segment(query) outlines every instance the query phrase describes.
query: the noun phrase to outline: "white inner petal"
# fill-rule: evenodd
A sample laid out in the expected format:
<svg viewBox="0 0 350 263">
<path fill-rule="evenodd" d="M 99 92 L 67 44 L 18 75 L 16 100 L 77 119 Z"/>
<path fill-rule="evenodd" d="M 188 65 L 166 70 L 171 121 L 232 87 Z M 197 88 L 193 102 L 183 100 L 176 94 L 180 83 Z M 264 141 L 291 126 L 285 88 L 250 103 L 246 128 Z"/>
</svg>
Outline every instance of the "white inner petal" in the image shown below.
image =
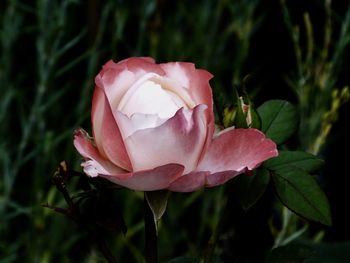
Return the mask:
<svg viewBox="0 0 350 263">
<path fill-rule="evenodd" d="M 121 129 L 121 133 L 124 140 L 138 130 L 157 127 L 163 124 L 167 119 L 163 119 L 159 118 L 156 114 L 152 115 L 148 114 L 141 114 L 137 113 L 133 114 L 130 118 L 123 113 L 117 111 L 116 110 L 115 115 L 116 116 L 118 121 L 118 125 Z"/>
<path fill-rule="evenodd" d="M 100 174 L 108 174 L 108 173 L 97 161 L 93 160 L 89 160 L 84 162 L 80 165 L 82 166 L 85 173 L 91 177 L 96 177 Z"/>
<path fill-rule="evenodd" d="M 158 115 L 142 114 L 136 113 L 131 116 L 131 121 L 135 130 L 137 130 L 149 128 L 153 128 L 159 126 L 164 123 L 167 119 L 162 119 L 157 116 Z"/>
<path fill-rule="evenodd" d="M 170 79 L 166 77 L 161 77 L 157 76 L 159 77 L 153 77 L 152 80 L 153 81 L 158 84 L 162 86 L 163 89 L 168 91 L 174 93 L 185 102 L 188 107 L 189 108 L 193 109 L 196 105 L 189 94 L 187 88 L 183 86 L 180 85 L 182 84 L 173 79 Z"/>
<path fill-rule="evenodd" d="M 135 83 L 135 86 L 131 87 L 128 91 L 124 96 L 117 109 L 130 117 L 135 113 L 150 114 L 157 114 L 160 118 L 164 118 L 166 119 L 171 117 L 175 114 L 177 110 L 183 107 L 186 109 L 188 108 L 185 102 L 179 98 L 176 94 L 170 91 L 162 89 L 161 85 L 157 84 L 149 79 L 145 79 L 142 83 Z"/>
</svg>

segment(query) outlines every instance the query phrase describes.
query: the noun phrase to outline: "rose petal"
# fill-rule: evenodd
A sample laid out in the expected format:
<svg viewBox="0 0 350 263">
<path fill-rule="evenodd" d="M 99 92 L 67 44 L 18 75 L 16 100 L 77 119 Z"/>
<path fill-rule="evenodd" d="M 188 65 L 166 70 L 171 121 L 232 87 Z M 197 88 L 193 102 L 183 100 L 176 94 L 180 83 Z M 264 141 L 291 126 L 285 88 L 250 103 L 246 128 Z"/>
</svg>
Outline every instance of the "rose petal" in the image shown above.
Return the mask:
<svg viewBox="0 0 350 263">
<path fill-rule="evenodd" d="M 237 129 L 229 128 L 218 134 L 213 140 L 203 158 L 198 165 L 197 171 L 207 171 L 211 172 L 207 179 L 207 186 L 214 186 L 225 182 L 235 176 L 246 171 L 246 169 L 252 170 L 258 166 L 264 161 L 278 155 L 276 144 L 271 140 L 265 137 L 263 133 L 255 129 Z"/>
<path fill-rule="evenodd" d="M 100 152 L 104 157 L 123 169 L 131 171 L 132 167 L 118 126 L 115 120 L 107 98 L 103 90 L 97 86 L 95 90 L 93 98 L 92 111 L 92 120 L 93 132 L 96 144 Z"/>
<path fill-rule="evenodd" d="M 142 61 L 148 63 L 155 64 L 155 60 L 151 57 L 132 57 L 125 59 L 118 62 L 118 64 L 122 64 L 130 62 L 130 63 L 135 62 L 139 65 L 141 60 Z"/>
<path fill-rule="evenodd" d="M 190 173 L 182 176 L 173 182 L 168 188 L 168 190 L 175 192 L 191 192 L 196 191 L 202 188 L 206 185 L 206 177 L 211 173 L 209 172 L 192 172 Z"/>
<path fill-rule="evenodd" d="M 117 107 L 120 102 L 122 98 L 129 88 L 136 80 L 135 74 L 132 72 L 125 69 L 120 66 L 120 69 L 116 70 L 110 69 L 103 69 L 100 74 L 96 76 L 95 81 L 96 85 L 104 89 L 109 100 L 112 108 L 113 109 L 117 108 Z"/>
<path fill-rule="evenodd" d="M 234 177 L 244 172 L 246 170 L 242 170 L 240 171 L 227 171 L 210 174 L 207 176 L 206 181 L 206 186 L 208 187 L 212 187 L 224 184 L 225 183 Z"/>
<path fill-rule="evenodd" d="M 165 76 L 172 80 L 175 80 L 179 83 L 181 83 L 181 86 L 187 88 L 189 93 L 191 97 L 194 101 L 196 105 L 200 104 L 204 104 L 208 106 L 208 110 L 206 113 L 209 120 L 214 119 L 213 114 L 213 105 L 212 92 L 208 81 L 214 76 L 206 70 L 196 69 L 194 63 L 182 62 L 168 62 L 170 63 L 159 64 L 165 72 Z"/>
<path fill-rule="evenodd" d="M 116 64 L 120 65 L 125 66 L 128 70 L 134 73 L 137 79 L 143 76 L 144 74 L 153 72 L 159 75 L 164 75 L 164 71 L 162 69 L 159 65 L 155 63 L 154 59 L 149 57 L 132 57 L 121 61 Z"/>
<path fill-rule="evenodd" d="M 130 86 L 134 83 L 140 78 L 144 75 L 151 72 L 164 75 L 164 71 L 156 64 L 152 58 L 144 57 L 133 57 L 121 61 L 116 63 L 111 60 L 106 63 L 103 67 L 99 74 L 96 76 L 95 81 L 96 85 L 105 90 L 108 99 L 113 109 L 117 107 L 121 99 Z"/>
<path fill-rule="evenodd" d="M 165 77 L 157 75 L 156 75 L 151 78 L 151 80 L 160 85 L 161 85 L 163 89 L 175 95 L 175 97 L 183 99 L 182 100 L 182 104 L 186 103 L 186 107 L 191 109 L 195 107 L 196 105 L 201 103 L 195 103 L 191 96 L 187 87 L 182 86 L 182 85 L 179 81 Z"/>
<path fill-rule="evenodd" d="M 213 102 L 212 91 L 210 86 L 209 81 L 213 76 L 212 74 L 205 70 L 200 69 L 196 69 L 194 63 L 182 62 L 168 62 L 170 63 L 159 64 L 165 72 L 165 75 L 167 78 L 182 84 L 182 87 L 186 88 L 189 95 L 195 104 L 204 104 L 208 106 L 206 113 L 206 115 L 208 126 L 206 144 L 204 145 L 202 154 L 200 160 L 204 157 L 204 154 L 211 141 L 215 128 L 215 122 L 213 110 Z M 183 99 L 187 96 L 182 95 Z"/>
<path fill-rule="evenodd" d="M 77 151 L 87 160 L 81 164 L 84 168 L 84 172 L 88 175 L 94 177 L 99 175 L 97 174 L 118 174 L 125 173 L 126 171 L 116 166 L 112 163 L 102 157 L 98 151 L 98 150 L 93 144 L 87 133 L 82 129 L 77 129 L 74 134 L 74 145 Z"/>
<path fill-rule="evenodd" d="M 138 130 L 157 127 L 164 123 L 168 119 L 162 119 L 156 114 L 133 114 L 130 118 L 121 112 L 117 111 L 113 114 L 116 118 L 116 119 L 124 140 Z"/>
<path fill-rule="evenodd" d="M 199 164 L 204 157 L 206 153 L 208 148 L 210 145 L 212 141 L 213 135 L 215 131 L 215 126 L 214 119 L 213 119 L 209 121 L 207 125 L 207 135 L 205 141 L 205 143 L 202 150 L 201 154 L 199 158 L 198 162 Z"/>
<path fill-rule="evenodd" d="M 127 148 L 134 171 L 144 170 L 170 163 L 177 163 L 185 166 L 185 173 L 192 171 L 197 166 L 206 138 L 207 127 L 205 115 L 206 105 L 199 105 L 187 113 L 184 109 L 180 109 L 174 116 L 158 127 L 154 128 L 139 130 L 134 133 L 125 140 L 125 144 Z"/>
<path fill-rule="evenodd" d="M 152 77 L 157 77 L 158 75 L 154 73 L 147 73 L 135 82 L 128 90 L 124 95 L 120 102 L 118 106 L 118 110 L 130 117 L 135 113 L 152 114 L 158 114 L 162 118 L 169 118 L 173 116 L 179 108 L 183 107 L 187 107 L 184 101 L 180 99 L 177 95 L 162 88 L 162 86 L 152 81 Z"/>
<path fill-rule="evenodd" d="M 177 164 L 167 164 L 153 169 L 135 172 L 136 173 L 130 173 L 122 179 L 118 177 L 113 176 L 103 175 L 103 177 L 117 184 L 134 190 L 141 191 L 153 191 L 168 188 L 171 183 L 178 178 L 183 174 L 184 166 Z"/>
<path fill-rule="evenodd" d="M 131 189 L 143 191 L 150 191 L 168 188 L 171 183 L 182 175 L 184 168 L 182 165 L 174 164 L 169 164 L 153 169 L 133 173 L 129 173 L 116 166 L 107 160 L 103 159 L 99 154 L 96 148 L 88 137 L 86 132 L 81 129 L 75 131 L 74 144 L 79 153 L 87 160 L 81 164 L 82 165 L 86 174 L 92 177 L 99 176 L 103 177 L 117 184 Z"/>
</svg>

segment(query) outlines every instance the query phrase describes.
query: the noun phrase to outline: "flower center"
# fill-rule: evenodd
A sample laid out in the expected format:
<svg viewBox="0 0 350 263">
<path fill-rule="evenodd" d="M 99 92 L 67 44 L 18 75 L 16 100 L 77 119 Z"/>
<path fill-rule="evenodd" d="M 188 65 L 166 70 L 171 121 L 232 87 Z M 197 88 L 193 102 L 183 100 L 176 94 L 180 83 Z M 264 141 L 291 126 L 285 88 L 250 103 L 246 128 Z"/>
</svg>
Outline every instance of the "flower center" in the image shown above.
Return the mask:
<svg viewBox="0 0 350 263">
<path fill-rule="evenodd" d="M 130 118 L 133 114 L 137 113 L 144 114 L 157 114 L 159 118 L 167 119 L 173 116 L 179 109 L 183 107 L 188 110 L 188 108 L 184 100 L 181 99 L 178 95 L 171 91 L 167 89 L 163 89 L 161 85 L 151 80 L 156 74 L 152 73 L 148 73 L 142 78 L 138 81 L 126 92 L 118 106 L 118 110 L 125 114 Z"/>
</svg>

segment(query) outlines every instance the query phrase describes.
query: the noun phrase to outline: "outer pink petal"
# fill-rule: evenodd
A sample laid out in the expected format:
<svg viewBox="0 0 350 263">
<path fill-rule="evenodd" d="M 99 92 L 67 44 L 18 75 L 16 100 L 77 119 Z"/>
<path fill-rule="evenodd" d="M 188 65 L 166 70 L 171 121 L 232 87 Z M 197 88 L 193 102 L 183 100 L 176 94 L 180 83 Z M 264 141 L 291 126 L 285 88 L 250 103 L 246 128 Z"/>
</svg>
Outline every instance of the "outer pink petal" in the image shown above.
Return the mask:
<svg viewBox="0 0 350 263">
<path fill-rule="evenodd" d="M 212 174 L 209 174 L 206 179 L 206 186 L 208 187 L 212 187 L 224 184 L 225 183 L 234 177 L 244 172 L 245 170 L 241 171 L 228 171 L 220 172 Z"/>
<path fill-rule="evenodd" d="M 103 89 L 96 87 L 93 98 L 92 109 L 92 121 L 94 137 L 98 148 L 100 152 L 104 157 L 108 159 L 116 165 L 126 170 L 132 171 L 132 167 L 118 126 L 114 118 L 110 105 L 106 96 Z"/>
<path fill-rule="evenodd" d="M 139 130 L 134 133 L 125 140 L 126 147 L 127 147 L 134 171 L 144 170 L 170 163 L 177 163 L 185 166 L 185 174 L 196 168 L 206 139 L 207 126 L 205 113 L 206 109 L 206 105 L 198 105 L 193 110 L 190 117 L 182 108 L 174 116 L 158 127 Z"/>
<path fill-rule="evenodd" d="M 104 65 L 100 73 L 100 74 L 103 78 L 104 73 L 109 71 L 110 70 L 117 72 L 119 72 L 123 70 L 129 70 L 135 73 L 136 72 L 141 69 L 147 70 L 145 71 L 148 72 L 159 72 L 164 74 L 164 73 L 155 62 L 153 58 L 147 57 L 132 57 L 120 61 L 116 63 L 114 61 L 110 60 Z"/>
<path fill-rule="evenodd" d="M 223 183 L 235 176 L 248 170 L 252 170 L 258 166 L 264 161 L 278 155 L 276 144 L 265 136 L 261 131 L 254 129 L 237 129 L 229 128 L 218 134 L 213 140 L 199 165 L 198 166 L 197 171 L 208 171 L 211 173 L 207 178 L 207 186 L 215 186 Z"/>
<path fill-rule="evenodd" d="M 74 134 L 74 145 L 77 150 L 84 158 L 86 161 L 81 165 L 84 167 L 84 171 L 90 176 L 95 177 L 93 176 L 98 176 L 99 173 L 108 174 L 112 175 L 125 173 L 126 171 L 116 166 L 112 163 L 102 157 L 93 143 L 88 137 L 87 133 L 81 129 L 77 129 Z"/>
<path fill-rule="evenodd" d="M 156 64 L 152 58 L 140 57 L 133 57 L 121 61 L 116 63 L 111 60 L 106 63 L 103 67 L 99 74 L 96 76 L 95 81 L 96 85 L 104 89 L 111 106 L 113 109 L 117 107 L 123 96 L 128 89 L 140 78 L 145 74 L 152 72 L 160 75 L 164 75 L 164 72 L 158 64 Z"/>
<path fill-rule="evenodd" d="M 179 178 L 172 183 L 168 188 L 168 190 L 175 192 L 191 192 L 196 191 L 202 188 L 206 185 L 206 179 L 210 172 L 192 172 L 190 173 L 185 175 Z"/>
<path fill-rule="evenodd" d="M 134 73 L 135 73 L 136 77 L 138 78 L 147 73 L 153 72 L 159 75 L 164 75 L 164 71 L 162 69 L 159 65 L 155 63 L 154 59 L 149 57 L 132 57 L 121 61 L 116 64 L 120 65 L 125 66 L 128 70 Z"/>
<path fill-rule="evenodd" d="M 103 177 L 119 185 L 135 190 L 146 191 L 150 191 L 168 188 L 171 183 L 182 175 L 184 168 L 182 165 L 174 164 L 169 164 L 153 169 L 131 173 L 121 169 L 102 157 L 96 148 L 88 137 L 86 132 L 81 129 L 75 131 L 74 140 L 74 144 L 79 153 L 87 160 L 82 163 L 85 172 L 91 177 L 99 176 Z"/>
<path fill-rule="evenodd" d="M 148 63 L 155 64 L 155 60 L 151 57 L 130 57 L 128 58 L 120 61 L 116 64 L 128 64 L 129 62 L 132 63 Z"/>
<path fill-rule="evenodd" d="M 116 184 L 135 190 L 140 191 L 151 191 L 163 189 L 167 189 L 172 182 L 178 178 L 183 174 L 184 166 L 177 164 L 167 164 L 153 169 L 136 172 L 127 174 L 127 176 L 124 176 L 124 180 L 117 176 L 113 176 L 103 175 L 102 176 Z"/>
<path fill-rule="evenodd" d="M 110 68 L 104 69 L 96 76 L 95 81 L 97 86 L 104 89 L 112 108 L 116 108 L 126 92 L 132 84 L 136 81 L 136 77 L 134 73 L 126 69 L 119 65 L 119 68 L 113 69 Z"/>
<path fill-rule="evenodd" d="M 106 85 L 108 86 L 114 83 L 116 77 L 123 71 L 127 70 L 125 66 L 117 64 L 111 60 L 109 60 L 102 68 L 98 75 L 96 76 L 95 81 L 96 85 L 98 85 L 100 87 L 104 87 L 104 85 Z"/>
</svg>

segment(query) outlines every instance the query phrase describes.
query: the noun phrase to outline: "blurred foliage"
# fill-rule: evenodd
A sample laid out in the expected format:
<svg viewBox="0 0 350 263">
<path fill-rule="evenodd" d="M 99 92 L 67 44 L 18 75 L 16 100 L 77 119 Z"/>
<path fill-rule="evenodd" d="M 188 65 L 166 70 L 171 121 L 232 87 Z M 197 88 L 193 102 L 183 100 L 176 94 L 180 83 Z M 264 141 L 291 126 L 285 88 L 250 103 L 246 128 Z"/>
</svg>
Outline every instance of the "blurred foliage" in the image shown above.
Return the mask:
<svg viewBox="0 0 350 263">
<path fill-rule="evenodd" d="M 340 106 L 349 100 L 349 86 L 339 87 L 339 83 L 337 83 L 343 62 L 346 49 L 350 42 L 350 5 L 349 7 L 340 28 L 339 36 L 334 36 L 334 31 L 332 25 L 332 12 L 330 0 L 325 0 L 324 15 L 325 19 L 322 32 L 323 40 L 321 43 L 317 42 L 314 35 L 314 25 L 309 13 L 305 12 L 303 16 L 304 25 L 302 30 L 300 25 L 293 25 L 285 0 L 281 0 L 282 9 L 285 22 L 290 32 L 294 48 L 296 63 L 296 73 L 288 78 L 288 82 L 297 95 L 300 109 L 301 120 L 300 129 L 300 138 L 302 147 L 311 153 L 318 154 L 328 135 L 332 125 L 337 119 L 337 113 Z M 301 44 L 301 34 L 304 33 L 306 45 Z"/>
<path fill-rule="evenodd" d="M 344 59 L 350 39 L 350 8 L 347 13 L 336 13 L 328 0 L 324 9 L 322 1 L 307 1 L 303 6 L 326 13 L 325 17 L 312 16 L 304 9 L 304 24 L 292 21 L 301 14 L 292 3 L 273 1 L 268 5 L 258 0 L 230 1 L 226 0 L 174 1 L 157 0 L 125 1 L 39 0 L 30 2 L 19 0 L 5 0 L 0 3 L 0 222 L 0 262 L 102 262 L 93 242 L 83 230 L 64 217 L 42 207 L 46 202 L 64 208 L 64 200 L 50 182 L 58 162 L 65 159 L 78 171 L 80 159 L 72 147 L 72 131 L 79 126 L 90 127 L 90 106 L 95 76 L 103 64 L 110 59 L 118 60 L 132 56 L 153 56 L 158 62 L 175 61 L 192 61 L 200 68 L 205 68 L 215 75 L 212 83 L 218 123 L 223 119 L 224 108 L 235 105 L 233 87 L 250 95 L 251 99 L 259 103 L 266 98 L 286 97 L 297 102 L 301 116 L 300 136 L 301 148 L 317 153 L 326 140 L 331 126 L 336 120 L 340 106 L 349 99 L 349 77 L 344 81 Z M 230 198 L 225 195 L 225 186 L 189 194 L 172 194 L 168 202 L 168 209 L 159 225 L 160 258 L 165 261 L 175 256 L 201 257 L 209 239 L 220 220 L 221 212 L 227 202 L 231 202 L 231 209 L 218 240 L 216 255 L 221 255 L 224 262 L 247 259 L 251 263 L 264 256 L 265 250 L 274 244 L 267 220 L 281 220 L 268 193 L 246 213 Z M 116 203 L 123 214 L 127 229 L 126 235 L 106 231 L 109 246 L 122 262 L 143 262 L 143 239 L 142 194 L 121 189 L 112 192 L 109 198 Z M 319 32 L 314 32 L 313 17 L 324 26 L 323 40 L 319 40 Z M 73 179 L 69 186 L 70 192 L 76 195 L 82 187 L 80 181 Z M 294 51 L 290 47 L 288 31 L 291 35 Z M 277 53 L 276 45 L 282 48 L 283 54 Z M 301 41 L 301 32 L 305 32 L 307 37 Z M 297 63 L 292 63 L 294 53 Z M 287 82 L 295 93 L 291 93 Z M 276 212 L 276 218 L 269 217 Z"/>
</svg>

